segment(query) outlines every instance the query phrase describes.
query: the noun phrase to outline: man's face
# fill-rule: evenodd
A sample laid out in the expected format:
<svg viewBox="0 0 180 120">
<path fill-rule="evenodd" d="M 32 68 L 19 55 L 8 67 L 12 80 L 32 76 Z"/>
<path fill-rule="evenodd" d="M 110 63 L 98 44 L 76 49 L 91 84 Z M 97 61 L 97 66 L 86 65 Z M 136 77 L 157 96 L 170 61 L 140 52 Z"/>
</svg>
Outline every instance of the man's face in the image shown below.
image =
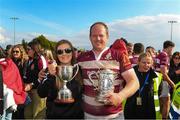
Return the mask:
<svg viewBox="0 0 180 120">
<path fill-rule="evenodd" d="M 132 55 L 133 51 L 133 46 L 127 46 L 128 54 L 131 55 Z"/>
<path fill-rule="evenodd" d="M 167 55 L 168 54 L 170 57 L 172 55 L 174 47 L 168 47 Z"/>
<path fill-rule="evenodd" d="M 106 46 L 106 45 L 108 41 L 108 37 L 109 37 L 106 30 L 104 26 L 100 24 L 96 24 L 98 25 L 93 26 L 93 28 L 92 28 L 90 37 L 91 43 L 93 47 L 93 50 L 101 52 Z"/>
</svg>

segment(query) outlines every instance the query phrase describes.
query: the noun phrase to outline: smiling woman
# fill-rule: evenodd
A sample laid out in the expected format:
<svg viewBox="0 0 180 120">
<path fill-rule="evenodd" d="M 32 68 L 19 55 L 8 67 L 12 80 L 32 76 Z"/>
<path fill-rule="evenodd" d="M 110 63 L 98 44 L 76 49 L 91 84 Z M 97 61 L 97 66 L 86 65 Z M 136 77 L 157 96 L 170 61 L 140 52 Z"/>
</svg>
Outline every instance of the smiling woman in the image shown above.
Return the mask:
<svg viewBox="0 0 180 120">
<path fill-rule="evenodd" d="M 13 110 L 14 111 L 18 110 L 17 109 L 17 105 L 22 104 L 24 103 L 26 98 L 26 94 L 24 90 L 24 85 L 22 82 L 22 80 L 17 67 L 16 66 L 13 61 L 5 56 L 3 49 L 0 48 L 0 119 L 4 120 L 7 119 L 12 119 Z"/>
<path fill-rule="evenodd" d="M 142 53 L 139 57 L 137 66 L 134 66 L 134 69 L 138 78 L 140 84 L 140 88 L 139 89 L 134 95 L 127 99 L 125 106 L 125 112 L 124 110 L 125 118 L 128 119 L 160 119 L 161 117 L 160 112 L 159 99 L 158 92 L 160 92 L 159 87 L 161 87 L 160 84 L 162 80 L 162 74 L 155 72 L 152 68 L 153 62 L 151 55 L 148 53 Z"/>
<path fill-rule="evenodd" d="M 81 78 L 80 78 L 76 76 L 72 80 L 67 82 L 67 86 L 65 90 L 62 95 L 60 91 L 65 87 L 63 86 L 65 86 L 58 76 L 59 69 L 57 68 L 66 68 L 74 66 L 76 64 L 75 53 L 74 49 L 71 43 L 67 40 L 60 40 L 56 45 L 54 53 L 54 57 L 56 61 L 57 64 L 50 64 L 48 67 L 48 76 L 44 76 L 45 71 L 41 70 L 39 74 L 39 79 L 41 83 L 38 88 L 38 93 L 41 98 L 47 97 L 47 106 L 46 115 L 48 119 L 54 119 L 52 118 L 59 119 L 83 119 L 84 115 L 81 104 L 82 100 L 82 87 L 80 84 Z M 67 88 L 72 92 L 72 97 L 68 97 L 71 96 L 71 95 L 67 94 Z M 67 73 L 65 72 L 74 72 L 70 70 L 69 71 L 63 70 L 65 71 L 61 70 L 66 73 L 64 76 L 68 76 Z"/>
<path fill-rule="evenodd" d="M 24 83 L 27 66 L 27 63 L 28 57 L 25 51 L 25 50 L 21 44 L 18 44 L 12 47 L 10 58 L 11 57 L 13 61 L 16 65 L 17 66 L 20 73 L 21 77 L 23 81 L 23 83 Z M 17 110 L 17 111 L 13 113 L 13 119 L 24 119 L 24 104 L 20 105 L 18 105 Z"/>
</svg>

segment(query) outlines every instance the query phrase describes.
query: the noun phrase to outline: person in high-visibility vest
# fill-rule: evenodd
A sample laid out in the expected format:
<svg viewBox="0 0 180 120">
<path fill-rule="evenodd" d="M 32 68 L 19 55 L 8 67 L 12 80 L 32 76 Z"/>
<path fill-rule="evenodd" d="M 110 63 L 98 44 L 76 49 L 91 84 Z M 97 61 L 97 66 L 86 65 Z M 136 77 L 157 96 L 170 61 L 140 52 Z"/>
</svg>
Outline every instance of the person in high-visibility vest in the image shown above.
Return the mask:
<svg viewBox="0 0 180 120">
<path fill-rule="evenodd" d="M 138 91 L 132 96 L 127 99 L 125 105 L 124 111 L 125 119 L 161 119 L 162 117 L 160 111 L 159 99 L 161 83 L 162 79 L 162 74 L 154 71 L 154 69 L 152 69 L 153 62 L 152 57 L 149 53 L 142 53 L 139 57 L 137 66 L 134 66 L 134 69 L 139 81 L 140 85 L 140 87 Z"/>
<path fill-rule="evenodd" d="M 170 119 L 180 119 L 180 82 L 178 82 L 175 87 L 173 94 L 173 96 L 170 109 L 169 115 Z"/>
</svg>

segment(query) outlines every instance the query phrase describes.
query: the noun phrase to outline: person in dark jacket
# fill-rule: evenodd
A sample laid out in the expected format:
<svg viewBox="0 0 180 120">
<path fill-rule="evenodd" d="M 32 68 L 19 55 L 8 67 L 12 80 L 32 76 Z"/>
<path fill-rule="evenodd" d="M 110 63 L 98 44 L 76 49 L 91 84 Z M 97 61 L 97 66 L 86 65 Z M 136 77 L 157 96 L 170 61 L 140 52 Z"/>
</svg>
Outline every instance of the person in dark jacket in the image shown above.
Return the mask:
<svg viewBox="0 0 180 120">
<path fill-rule="evenodd" d="M 162 74 L 156 72 L 152 69 L 153 61 L 151 55 L 148 53 L 143 53 L 139 56 L 138 61 L 138 63 L 135 67 L 134 65 L 134 69 L 139 80 L 140 86 L 139 90 L 132 96 L 127 99 L 125 106 L 124 115 L 125 113 L 125 119 L 161 119 L 160 108 L 159 101 L 159 97 L 161 85 L 160 84 L 162 80 Z"/>
<path fill-rule="evenodd" d="M 49 119 L 81 119 L 85 116 L 84 115 L 81 104 L 82 100 L 82 88 L 79 81 L 81 79 L 79 78 L 78 80 L 77 76 L 72 80 L 67 83 L 67 88 L 71 90 L 74 101 L 61 103 L 54 101 L 57 100 L 58 92 L 62 85 L 62 81 L 61 83 L 56 76 L 57 71 L 56 70 L 56 65 L 62 66 L 67 65 L 72 65 L 72 66 L 76 63 L 75 59 L 75 55 L 73 47 L 71 43 L 67 40 L 62 40 L 58 42 L 55 48 L 55 57 L 56 63 L 54 63 L 48 66 L 48 73 L 49 73 L 45 78 L 45 70 L 41 70 L 39 74 L 39 79 L 41 82 L 41 83 L 38 87 L 38 93 L 41 98 L 47 97 L 46 104 L 47 109 L 46 110 L 46 117 Z"/>
<path fill-rule="evenodd" d="M 170 65 L 168 74 L 169 76 L 176 85 L 180 80 L 180 52 L 175 52 L 172 56 L 171 60 L 170 61 Z"/>
<path fill-rule="evenodd" d="M 169 69 L 168 74 L 170 78 L 174 83 L 174 84 L 178 84 L 180 81 L 180 52 L 174 52 L 174 55 L 173 53 L 172 57 L 170 61 L 170 65 Z M 173 91 L 172 87 L 170 90 L 171 98 L 172 99 L 173 95 L 172 97 Z"/>
<path fill-rule="evenodd" d="M 23 86 L 24 84 L 24 78 L 26 74 L 27 64 L 28 57 L 25 50 L 21 44 L 16 44 L 18 45 L 14 45 L 12 48 L 10 56 L 11 57 L 13 61 L 16 65 L 18 67 L 21 77 L 23 81 Z M 17 110 L 17 111 L 13 113 L 13 117 L 11 118 L 16 119 L 24 119 L 24 104 L 20 104 L 22 105 L 18 105 Z"/>
<path fill-rule="evenodd" d="M 44 98 L 40 98 L 37 92 L 37 88 L 39 84 L 38 79 L 38 74 L 41 69 L 45 69 L 47 67 L 47 63 L 43 55 L 42 56 L 42 52 L 39 42 L 34 40 L 30 42 L 29 41 L 27 48 L 27 53 L 29 57 L 26 73 L 26 78 L 24 82 L 25 82 L 25 90 L 28 91 L 28 95 L 29 95 L 31 99 L 31 103 L 25 106 L 24 113 L 25 120 L 26 119 L 44 119 L 45 117 L 46 99 Z"/>
<path fill-rule="evenodd" d="M 19 71 L 17 67 L 12 60 L 13 59 L 8 58 L 5 54 L 2 48 L 0 46 L 0 76 L 1 80 L 0 85 L 0 120 L 11 120 L 12 118 L 12 113 L 17 110 L 17 105 L 22 104 L 25 102 L 27 94 L 26 93 L 24 90 L 23 82 L 22 81 Z M 3 113 L 2 115 L 2 111 L 3 109 Z"/>
</svg>

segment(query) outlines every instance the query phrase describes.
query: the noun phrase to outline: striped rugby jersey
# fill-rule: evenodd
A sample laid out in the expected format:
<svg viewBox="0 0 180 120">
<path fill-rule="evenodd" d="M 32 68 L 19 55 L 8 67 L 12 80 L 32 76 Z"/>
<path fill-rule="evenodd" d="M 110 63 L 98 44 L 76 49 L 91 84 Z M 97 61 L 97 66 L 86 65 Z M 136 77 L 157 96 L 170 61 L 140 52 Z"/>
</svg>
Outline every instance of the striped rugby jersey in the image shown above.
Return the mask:
<svg viewBox="0 0 180 120">
<path fill-rule="evenodd" d="M 105 48 L 107 49 L 103 50 L 101 54 L 97 57 L 95 55 L 93 51 L 88 51 L 82 54 L 78 57 L 78 62 L 81 68 L 82 72 L 83 81 L 84 89 L 83 95 L 84 107 L 85 114 L 87 113 L 91 115 L 98 116 L 106 116 L 116 114 L 122 111 L 122 104 L 115 107 L 116 106 L 105 105 L 96 101 L 95 98 L 97 94 L 97 92 L 94 88 L 88 77 L 88 74 L 92 71 L 93 71 L 97 72 L 98 70 L 105 69 L 109 69 L 113 71 L 118 74 L 114 82 L 114 92 L 117 93 L 123 88 L 125 84 L 125 80 L 122 78 L 121 73 L 125 72 L 127 70 L 131 69 L 132 67 L 128 57 L 128 54 L 124 52 L 120 53 L 118 52 L 114 49 L 110 48 Z M 98 83 L 98 79 L 97 76 L 94 75 L 93 78 L 94 82 L 97 86 Z"/>
</svg>

